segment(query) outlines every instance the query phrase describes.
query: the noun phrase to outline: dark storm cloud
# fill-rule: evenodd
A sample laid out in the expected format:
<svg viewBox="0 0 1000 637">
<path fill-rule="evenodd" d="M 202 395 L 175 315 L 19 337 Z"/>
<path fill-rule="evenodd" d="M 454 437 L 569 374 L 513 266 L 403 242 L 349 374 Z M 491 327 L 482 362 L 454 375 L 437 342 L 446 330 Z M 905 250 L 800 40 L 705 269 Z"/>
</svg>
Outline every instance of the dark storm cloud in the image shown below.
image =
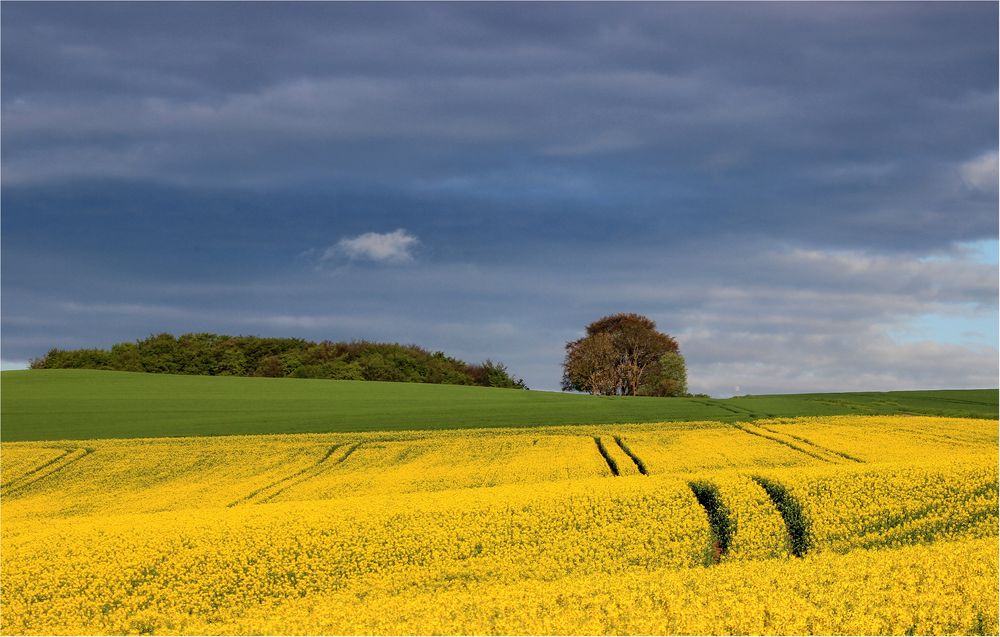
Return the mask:
<svg viewBox="0 0 1000 637">
<path fill-rule="evenodd" d="M 644 229 L 659 218 L 698 234 L 725 225 L 739 231 L 856 244 L 923 247 L 994 233 L 993 197 L 970 197 L 961 180 L 960 165 L 992 147 L 996 137 L 995 26 L 988 19 L 993 7 L 782 5 L 536 5 L 529 8 L 498 5 L 201 5 L 182 8 L 157 4 L 10 6 L 4 20 L 4 182 L 13 185 L 97 177 L 245 188 L 301 186 L 324 189 L 357 183 L 413 193 L 560 200 L 582 218 L 626 212 Z"/>
<path fill-rule="evenodd" d="M 921 383 L 927 361 L 956 356 L 955 346 L 895 343 L 890 330 L 926 313 L 957 309 L 988 321 L 996 306 L 996 268 L 956 257 L 959 243 L 997 237 L 997 7 L 989 3 L 545 3 L 7 3 L 2 21 L 3 358 L 24 360 L 54 345 L 106 344 L 160 330 L 218 330 L 418 341 L 474 358 L 501 357 L 537 385 L 554 387 L 563 342 L 599 313 L 631 308 L 650 313 L 687 339 L 686 351 L 706 388 L 727 392 L 760 365 L 771 365 L 772 389 L 801 386 L 791 376 L 811 368 L 810 388 L 852 387 L 860 377 L 879 387 Z M 405 230 L 421 247 L 405 268 L 319 258 L 342 241 Z M 978 361 L 960 384 L 995 376 L 995 345 L 960 355 Z M 881 352 L 878 365 L 859 356 L 866 348 Z"/>
</svg>

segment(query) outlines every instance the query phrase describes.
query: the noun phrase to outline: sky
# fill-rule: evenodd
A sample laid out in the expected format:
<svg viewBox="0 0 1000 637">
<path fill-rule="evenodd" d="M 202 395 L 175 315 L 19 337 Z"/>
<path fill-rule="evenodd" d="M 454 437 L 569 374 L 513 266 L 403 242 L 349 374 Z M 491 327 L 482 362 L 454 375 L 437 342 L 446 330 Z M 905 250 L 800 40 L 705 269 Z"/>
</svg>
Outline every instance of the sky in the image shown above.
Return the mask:
<svg viewBox="0 0 1000 637">
<path fill-rule="evenodd" d="M 677 339 L 688 364 L 689 390 L 719 396 L 753 393 L 993 387 L 998 386 L 998 7 L 997 3 L 257 3 L 4 3 L 2 10 L 0 198 L 0 360 L 13 369 L 53 348 L 104 347 L 162 332 L 199 332 L 413 343 L 470 361 L 500 360 L 534 389 L 558 389 L 565 346 L 591 321 L 615 312 L 641 312 Z"/>
</svg>

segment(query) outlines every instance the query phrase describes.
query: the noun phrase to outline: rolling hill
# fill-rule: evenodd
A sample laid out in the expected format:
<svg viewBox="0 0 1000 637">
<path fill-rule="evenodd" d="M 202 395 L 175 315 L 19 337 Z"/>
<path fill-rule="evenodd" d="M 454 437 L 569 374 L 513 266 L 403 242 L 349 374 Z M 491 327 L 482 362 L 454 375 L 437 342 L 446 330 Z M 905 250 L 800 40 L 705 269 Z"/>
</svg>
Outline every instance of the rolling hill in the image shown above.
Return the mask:
<svg viewBox="0 0 1000 637">
<path fill-rule="evenodd" d="M 717 399 L 685 398 L 597 397 L 574 394 L 461 386 L 379 382 L 166 375 L 86 370 L 31 370 L 0 373 L 0 440 L 9 441 L 283 433 L 309 433 L 474 428 L 484 427 L 711 420 L 730 422 L 761 418 L 819 415 L 874 415 L 913 414 L 997 419 L 998 413 L 997 389 L 769 395 Z"/>
</svg>

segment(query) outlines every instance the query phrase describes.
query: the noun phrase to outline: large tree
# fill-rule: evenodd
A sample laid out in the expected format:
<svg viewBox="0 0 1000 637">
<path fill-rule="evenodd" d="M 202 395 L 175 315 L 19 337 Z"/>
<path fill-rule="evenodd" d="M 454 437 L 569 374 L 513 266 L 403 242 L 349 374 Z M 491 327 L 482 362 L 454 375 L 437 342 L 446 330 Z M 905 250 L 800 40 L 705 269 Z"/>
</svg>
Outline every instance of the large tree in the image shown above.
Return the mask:
<svg viewBox="0 0 1000 637">
<path fill-rule="evenodd" d="M 564 365 L 563 389 L 585 391 L 595 395 L 608 395 L 617 393 L 618 382 L 616 370 L 616 355 L 612 336 L 604 332 L 567 344 L 566 361 Z"/>
<path fill-rule="evenodd" d="M 621 313 L 601 318 L 587 326 L 585 337 L 567 343 L 562 386 L 566 390 L 584 391 L 593 394 L 616 395 L 683 395 L 686 391 L 686 373 L 676 340 L 666 334 L 657 331 L 655 322 L 641 315 Z"/>
</svg>

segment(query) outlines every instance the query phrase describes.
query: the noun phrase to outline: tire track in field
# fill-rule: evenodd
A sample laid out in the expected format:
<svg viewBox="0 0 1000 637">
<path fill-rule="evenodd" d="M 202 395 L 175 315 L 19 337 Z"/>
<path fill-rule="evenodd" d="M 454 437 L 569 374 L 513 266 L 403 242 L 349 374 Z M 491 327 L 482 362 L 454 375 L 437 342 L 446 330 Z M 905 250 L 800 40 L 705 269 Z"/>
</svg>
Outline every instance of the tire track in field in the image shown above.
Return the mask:
<svg viewBox="0 0 1000 637">
<path fill-rule="evenodd" d="M 691 481 L 688 485 L 699 504 L 705 511 L 710 527 L 710 543 L 705 559 L 706 565 L 718 564 L 727 552 L 731 542 L 732 528 L 729 510 L 721 500 L 718 488 L 715 484 L 704 481 Z"/>
<path fill-rule="evenodd" d="M 951 444 L 959 443 L 963 445 L 976 444 L 975 441 L 971 441 L 967 439 L 939 431 L 932 431 L 896 425 L 892 428 L 896 431 L 934 442 L 941 442 Z"/>
<path fill-rule="evenodd" d="M 0 493 L 7 497 L 58 473 L 95 451 L 93 448 L 67 448 L 66 452 L 22 475 L 0 488 Z"/>
<path fill-rule="evenodd" d="M 0 485 L 0 489 L 5 489 L 9 488 L 18 482 L 60 461 L 73 452 L 75 448 L 49 447 L 43 447 L 43 449 L 50 450 L 61 450 L 62 453 L 23 473 Z"/>
<path fill-rule="evenodd" d="M 616 477 L 620 476 L 620 471 L 615 460 L 611 456 L 599 436 L 594 436 L 593 439 L 597 447 L 598 451 L 605 461 L 612 475 Z"/>
<path fill-rule="evenodd" d="M 362 446 L 363 442 L 359 442 L 351 446 L 337 461 L 336 459 L 336 464 L 342 464 L 349 457 L 359 448 Z"/>
<path fill-rule="evenodd" d="M 791 494 L 785 486 L 775 481 L 758 476 L 752 476 L 753 480 L 763 488 L 781 515 L 787 530 L 792 556 L 801 557 L 812 548 L 807 521 L 801 505 Z"/>
<path fill-rule="evenodd" d="M 772 418 L 778 417 L 776 415 L 765 411 L 756 411 L 752 409 L 732 404 L 728 404 L 722 407 L 737 414 L 742 413 L 754 419 L 760 419 L 761 417 Z"/>
<path fill-rule="evenodd" d="M 336 444 L 328 448 L 325 454 L 318 460 L 314 464 L 266 485 L 228 504 L 229 508 L 243 504 L 259 504 L 266 503 L 293 486 L 300 484 L 318 475 L 328 469 L 332 465 L 327 462 L 336 451 L 344 445 Z M 346 454 L 337 461 L 339 465 L 349 454 L 362 443 L 358 443 L 348 450 L 348 454 Z"/>
<path fill-rule="evenodd" d="M 738 410 L 732 406 L 719 404 L 711 401 L 703 400 L 693 400 L 698 404 L 711 408 L 714 407 L 735 415 L 740 416 L 745 415 L 756 416 L 756 414 L 751 413 L 746 410 Z"/>
<path fill-rule="evenodd" d="M 720 404 L 707 400 L 695 400 L 696 403 L 708 407 L 716 407 L 723 410 L 733 414 L 741 415 L 747 412 L 743 411 L 738 410 L 728 405 L 724 405 Z"/>
<path fill-rule="evenodd" d="M 861 415 L 869 414 L 870 410 L 863 405 L 856 403 L 851 403 L 846 400 L 829 397 L 820 398 L 818 397 L 808 397 L 802 399 L 807 401 L 835 407 L 848 409 L 851 413 Z M 886 403 L 882 406 L 898 409 L 899 405 L 894 403 Z M 835 414 L 838 415 L 851 415 L 849 414 Z M 870 404 L 875 405 L 874 400 Z"/>
<path fill-rule="evenodd" d="M 835 455 L 850 461 L 858 463 L 864 463 L 866 462 L 856 457 L 834 449 L 820 445 L 804 437 L 786 432 L 779 432 L 759 424 L 755 422 L 754 426 L 763 430 L 779 436 L 784 435 L 811 446 L 823 452 Z"/>
<path fill-rule="evenodd" d="M 271 501 L 279 495 L 293 487 L 303 483 L 316 477 L 332 468 L 332 466 L 341 464 L 364 443 L 359 442 L 351 447 L 337 460 L 333 463 L 324 463 L 330 458 L 340 445 L 336 445 L 330 448 L 325 456 L 313 467 L 313 471 L 307 475 L 303 475 L 298 479 L 286 484 L 277 490 L 257 502 L 259 505 Z"/>
<path fill-rule="evenodd" d="M 990 402 L 978 401 L 944 397 L 934 397 L 933 400 L 937 400 L 947 402 L 962 404 L 968 404 L 987 407 L 991 407 L 996 403 Z"/>
<path fill-rule="evenodd" d="M 759 413 L 753 410 L 733 404 L 724 404 L 720 401 L 702 400 L 695 400 L 695 402 L 707 407 L 714 407 L 738 416 L 746 416 L 750 418 L 757 419 L 763 417 L 775 417 L 774 415 L 766 412 Z"/>
<path fill-rule="evenodd" d="M 615 442 L 622 451 L 632 460 L 640 474 L 644 475 L 648 475 L 648 470 L 645 464 L 625 443 L 620 436 L 616 435 L 613 438 Z"/>
<path fill-rule="evenodd" d="M 757 436 L 788 447 L 803 454 L 826 463 L 838 463 L 839 459 L 836 460 L 818 453 L 811 451 L 789 441 L 780 438 L 774 435 L 771 435 L 750 429 L 749 423 L 728 423 L 733 427 L 748 434 Z"/>
</svg>

